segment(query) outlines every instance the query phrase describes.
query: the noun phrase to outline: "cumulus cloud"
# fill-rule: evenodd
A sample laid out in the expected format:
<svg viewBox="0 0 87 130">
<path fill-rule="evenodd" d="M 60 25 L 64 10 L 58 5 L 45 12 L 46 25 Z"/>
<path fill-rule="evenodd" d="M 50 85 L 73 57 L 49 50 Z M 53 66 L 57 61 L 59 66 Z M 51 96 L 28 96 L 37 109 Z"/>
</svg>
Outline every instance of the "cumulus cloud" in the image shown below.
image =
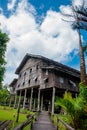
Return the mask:
<svg viewBox="0 0 87 130">
<path fill-rule="evenodd" d="M 82 5 L 83 1 L 84 0 L 73 0 L 73 4 L 79 6 L 77 5 Z"/>
<path fill-rule="evenodd" d="M 9 3 L 7 5 L 8 10 L 12 10 L 14 8 L 16 1 L 17 0 L 9 0 Z"/>
<path fill-rule="evenodd" d="M 84 4 L 85 7 L 87 7 L 87 0 L 73 0 L 72 4 L 73 2 L 73 5 L 80 6 Z"/>
<path fill-rule="evenodd" d="M 66 60 L 72 59 L 69 54 L 73 51 L 77 50 L 78 48 L 78 37 L 77 32 L 72 30 L 70 24 L 63 21 L 60 13 L 55 11 L 49 10 L 43 21 L 40 25 L 35 21 L 36 17 L 35 19 L 36 12 L 34 7 L 28 3 L 27 4 L 27 0 L 21 0 L 18 5 L 17 9 L 16 9 L 15 13 L 11 14 L 12 15 L 8 18 L 2 13 L 0 16 L 0 21 L 2 25 L 1 27 L 3 31 L 8 33 L 10 40 L 8 44 L 7 45 L 6 60 L 7 58 L 7 68 L 13 68 L 12 71 L 8 71 L 8 69 L 5 76 L 5 82 L 10 83 L 14 76 L 14 72 L 17 67 L 26 53 L 29 53 L 43 55 L 49 58 L 51 58 L 60 62 Z M 66 8 L 68 12 L 69 7 L 63 7 L 62 5 L 61 10 L 65 8 Z M 14 0 L 13 3 L 15 2 Z"/>
</svg>

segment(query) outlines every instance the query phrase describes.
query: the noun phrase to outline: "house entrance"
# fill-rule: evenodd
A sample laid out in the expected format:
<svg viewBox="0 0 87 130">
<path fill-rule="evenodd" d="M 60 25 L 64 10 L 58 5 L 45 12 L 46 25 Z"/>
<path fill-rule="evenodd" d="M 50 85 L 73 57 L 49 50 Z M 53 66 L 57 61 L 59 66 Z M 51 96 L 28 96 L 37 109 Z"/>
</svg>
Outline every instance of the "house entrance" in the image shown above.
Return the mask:
<svg viewBox="0 0 87 130">
<path fill-rule="evenodd" d="M 45 99 L 43 103 L 44 104 L 43 107 L 45 111 L 48 111 L 49 109 L 49 102 L 51 102 L 47 99 Z"/>
<path fill-rule="evenodd" d="M 51 109 L 52 97 L 52 92 L 50 91 L 51 92 L 47 91 L 44 91 L 43 96 L 43 110 L 48 111 Z"/>
</svg>

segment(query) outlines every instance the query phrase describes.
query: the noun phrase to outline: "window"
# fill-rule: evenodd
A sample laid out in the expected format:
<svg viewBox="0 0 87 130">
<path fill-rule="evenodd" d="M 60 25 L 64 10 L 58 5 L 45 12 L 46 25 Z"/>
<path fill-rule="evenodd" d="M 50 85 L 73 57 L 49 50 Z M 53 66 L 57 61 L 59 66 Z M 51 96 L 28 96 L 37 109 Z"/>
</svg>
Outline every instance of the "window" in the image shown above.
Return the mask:
<svg viewBox="0 0 87 130">
<path fill-rule="evenodd" d="M 45 78 L 44 81 L 46 83 L 48 83 L 49 79 L 48 81 L 48 78 Z"/>
<path fill-rule="evenodd" d="M 20 86 L 20 84 L 18 84 L 18 89 Z"/>
<path fill-rule="evenodd" d="M 59 81 L 60 83 L 64 83 L 64 78 L 63 77 L 59 77 Z"/>
<path fill-rule="evenodd" d="M 30 84 L 30 78 L 28 81 L 28 84 Z"/>
<path fill-rule="evenodd" d="M 20 79 L 21 78 L 21 74 L 19 74 Z"/>
<path fill-rule="evenodd" d="M 48 75 L 48 70 L 46 70 L 46 75 Z"/>
<path fill-rule="evenodd" d="M 25 71 L 24 76 L 26 76 L 26 72 Z"/>
<path fill-rule="evenodd" d="M 45 88 L 48 88 L 48 85 L 49 79 L 47 78 L 44 79 Z"/>
<path fill-rule="evenodd" d="M 38 70 L 38 65 L 36 65 L 36 70 Z"/>
<path fill-rule="evenodd" d="M 76 83 L 71 80 L 68 81 L 68 82 L 71 86 L 76 87 Z"/>
<path fill-rule="evenodd" d="M 37 78 L 36 77 L 35 82 L 37 82 Z"/>
<path fill-rule="evenodd" d="M 23 82 L 23 87 L 25 84 L 25 82 Z"/>
<path fill-rule="evenodd" d="M 34 80 L 36 83 L 38 78 L 36 77 L 35 77 L 34 77 L 33 81 Z"/>
<path fill-rule="evenodd" d="M 30 70 L 30 73 L 32 73 L 32 67 Z"/>
</svg>

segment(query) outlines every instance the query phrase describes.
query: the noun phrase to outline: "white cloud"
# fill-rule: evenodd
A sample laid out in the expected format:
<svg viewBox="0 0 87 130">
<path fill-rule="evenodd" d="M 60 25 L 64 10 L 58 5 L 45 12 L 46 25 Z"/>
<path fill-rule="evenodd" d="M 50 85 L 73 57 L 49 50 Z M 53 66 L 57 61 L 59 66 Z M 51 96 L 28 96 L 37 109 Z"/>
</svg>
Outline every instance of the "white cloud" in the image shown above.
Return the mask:
<svg viewBox="0 0 87 130">
<path fill-rule="evenodd" d="M 65 22 L 61 19 L 62 17 L 60 13 L 50 10 L 48 12 L 41 25 L 37 24 L 35 20 L 35 16 L 36 12 L 33 6 L 28 3 L 27 4 L 27 0 L 22 0 L 18 5 L 18 6 L 14 14 L 10 14 L 12 15 L 8 18 L 6 17 L 2 14 L 0 16 L 0 23 L 1 21 L 3 31 L 8 32 L 10 39 L 9 43 L 8 43 L 6 55 L 7 61 L 7 66 L 8 68 L 13 67 L 15 72 L 15 70 L 19 64 L 26 53 L 38 54 L 46 56 L 50 58 L 54 58 L 55 56 L 55 60 L 60 61 L 68 60 L 68 58 L 72 58 L 69 55 L 70 53 L 76 49 L 78 49 L 78 37 L 76 31 L 73 31 L 70 26 L 70 24 Z M 5 78 L 5 82 L 10 83 L 14 76 L 13 71 L 14 70 L 10 71 L 7 70 Z M 15 50 L 16 52 L 12 51 Z M 65 8 L 60 8 L 63 9 Z M 29 8 L 30 6 L 30 10 Z"/>
<path fill-rule="evenodd" d="M 10 84 L 15 76 L 15 78 L 17 78 L 19 77 L 12 72 L 8 72 L 8 74 L 7 72 L 5 76 L 4 79 L 5 77 L 4 84 L 8 84 L 6 83 Z M 12 77 L 13 77 L 13 78 L 12 79 Z"/>
<path fill-rule="evenodd" d="M 72 4 L 73 2 L 73 5 L 78 6 L 80 6 L 84 4 L 85 7 L 87 7 L 87 0 L 73 0 Z"/>
<path fill-rule="evenodd" d="M 73 4 L 79 6 L 77 5 L 82 5 L 83 1 L 84 0 L 73 0 Z"/>
<path fill-rule="evenodd" d="M 12 10 L 14 8 L 16 1 L 17 0 L 9 0 L 9 2 L 7 6 L 8 10 Z"/>
<path fill-rule="evenodd" d="M 75 49 L 73 48 L 77 48 L 78 44 L 78 40 L 77 33 L 71 29 L 70 24 L 63 21 L 62 18 L 61 14 L 56 12 L 50 11 L 49 11 L 41 26 L 41 30 L 47 37 L 48 35 L 48 46 L 50 46 L 52 44 L 51 48 L 56 51 L 55 52 L 54 54 L 58 54 L 59 52 L 59 55 L 62 55 L 63 59 L 58 58 L 60 59 L 58 60 L 64 60 L 65 56 L 66 55 L 67 55 Z M 55 39 L 54 36 L 57 35 L 57 36 Z M 49 41 L 50 39 L 50 43 Z M 62 52 L 64 53 L 61 53 Z"/>
</svg>

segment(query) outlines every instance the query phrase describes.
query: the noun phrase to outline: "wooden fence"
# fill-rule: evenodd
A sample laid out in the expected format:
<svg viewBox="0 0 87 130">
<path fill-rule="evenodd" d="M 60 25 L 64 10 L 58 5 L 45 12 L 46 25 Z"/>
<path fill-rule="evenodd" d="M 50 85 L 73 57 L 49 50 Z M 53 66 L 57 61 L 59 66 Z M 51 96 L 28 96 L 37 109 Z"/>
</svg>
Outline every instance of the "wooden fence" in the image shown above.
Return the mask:
<svg viewBox="0 0 87 130">
<path fill-rule="evenodd" d="M 6 121 L 1 121 L 0 124 L 0 130 L 9 130 L 12 124 L 12 121 L 10 120 L 4 120 Z"/>
<path fill-rule="evenodd" d="M 30 116 L 25 122 L 24 122 L 12 130 L 23 130 L 23 128 L 24 128 L 28 125 L 29 125 L 30 123 L 32 128 L 33 120 L 35 117 L 35 115 Z"/>
<path fill-rule="evenodd" d="M 68 130 L 76 130 L 73 128 L 61 119 L 58 117 L 57 118 L 57 130 L 58 130 L 58 125 L 60 121 Z"/>
</svg>

